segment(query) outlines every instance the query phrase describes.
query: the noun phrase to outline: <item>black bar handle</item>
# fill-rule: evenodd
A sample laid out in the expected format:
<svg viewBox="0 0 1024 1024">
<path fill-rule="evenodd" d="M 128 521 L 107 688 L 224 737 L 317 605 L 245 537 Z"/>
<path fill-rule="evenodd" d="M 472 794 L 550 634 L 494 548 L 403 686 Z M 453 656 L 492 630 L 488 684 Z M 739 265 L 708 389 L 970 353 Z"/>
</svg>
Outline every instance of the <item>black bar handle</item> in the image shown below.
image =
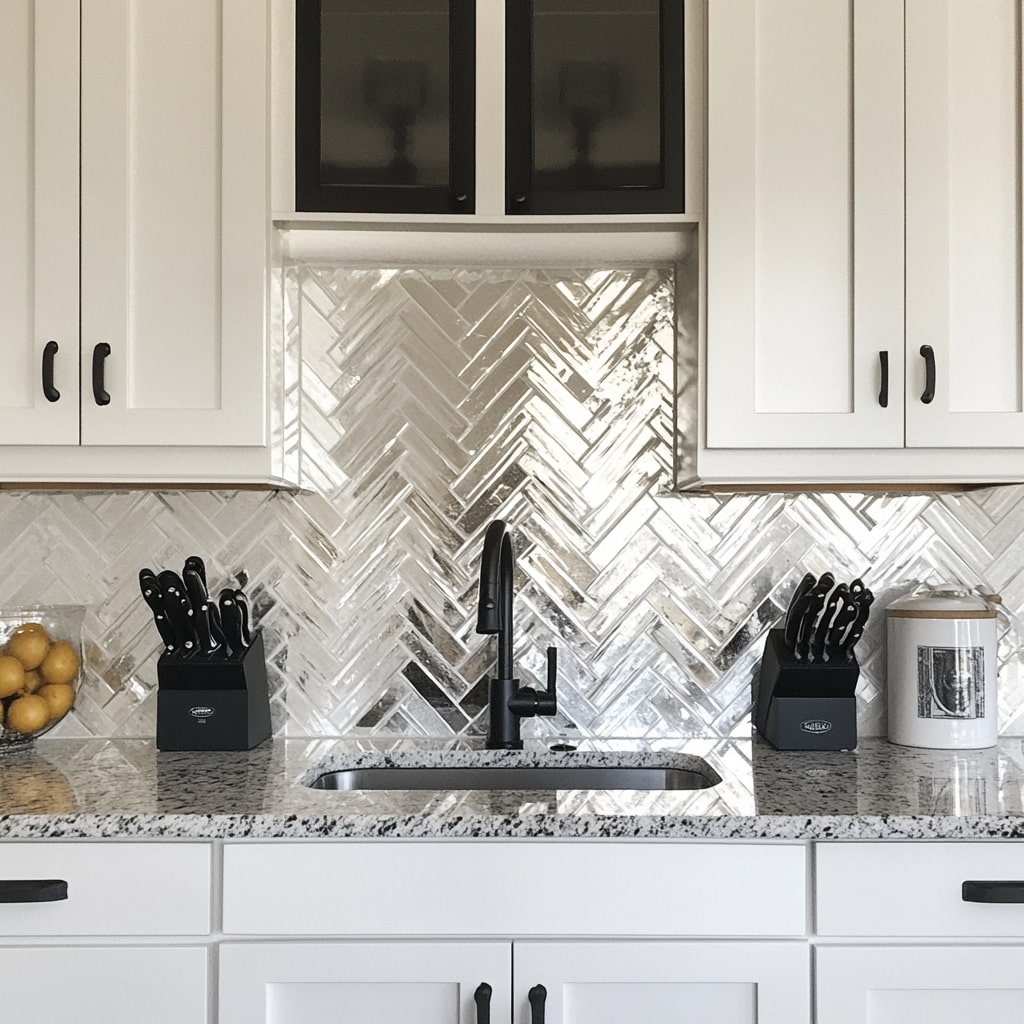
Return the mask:
<svg viewBox="0 0 1024 1024">
<path fill-rule="evenodd" d="M 963 902 L 982 903 L 1024 904 L 1024 881 L 1018 880 L 967 880 L 962 883 L 962 898 Z"/>
<path fill-rule="evenodd" d="M 879 352 L 880 372 L 881 380 L 878 398 L 879 405 L 885 409 L 888 405 L 889 379 L 889 356 L 888 351 L 884 350 Z"/>
<path fill-rule="evenodd" d="M 42 387 L 45 398 L 50 402 L 56 402 L 61 398 L 60 393 L 54 385 L 54 359 L 59 347 L 55 340 L 49 340 L 44 348 L 42 359 Z"/>
<path fill-rule="evenodd" d="M 10 880 L 0 880 L 0 902 L 9 904 L 24 903 L 53 902 L 68 899 L 68 884 L 66 880 L 56 879 L 12 879 Z"/>
<path fill-rule="evenodd" d="M 921 355 L 925 360 L 926 378 L 925 389 L 921 396 L 921 403 L 928 404 L 933 401 L 935 394 L 936 370 L 934 351 L 930 345 L 922 345 L 919 350 Z"/>
<path fill-rule="evenodd" d="M 531 988 L 528 993 L 528 997 L 531 1007 L 531 1024 L 545 1024 L 545 1007 L 547 991 L 543 985 L 539 984 Z"/>
<path fill-rule="evenodd" d="M 110 345 L 104 341 L 94 346 L 92 361 L 92 386 L 95 403 L 101 407 L 110 403 L 110 396 L 104 388 L 104 370 L 105 360 L 111 353 Z"/>
<path fill-rule="evenodd" d="M 490 1003 L 492 992 L 492 988 L 488 983 L 484 982 L 479 985 L 475 991 L 474 998 L 476 1005 L 476 1020 L 477 1024 L 490 1024 Z"/>
</svg>

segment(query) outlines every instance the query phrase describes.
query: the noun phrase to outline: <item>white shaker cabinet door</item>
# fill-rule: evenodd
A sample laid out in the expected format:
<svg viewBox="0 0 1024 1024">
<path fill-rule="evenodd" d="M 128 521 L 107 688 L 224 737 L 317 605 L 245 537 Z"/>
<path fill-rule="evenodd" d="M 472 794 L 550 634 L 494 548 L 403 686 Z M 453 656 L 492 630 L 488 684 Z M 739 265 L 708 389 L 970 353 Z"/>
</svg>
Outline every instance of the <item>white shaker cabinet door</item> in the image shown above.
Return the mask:
<svg viewBox="0 0 1024 1024">
<path fill-rule="evenodd" d="M 964 1024 L 970 1020 L 990 1024 L 1018 1024 L 1024 1017 L 1024 948 L 1017 946 L 934 946 L 922 947 L 901 946 L 821 947 L 816 954 L 817 1024 L 905 1024 L 917 1021 L 933 1024 Z"/>
<path fill-rule="evenodd" d="M 810 1017 L 810 957 L 805 943 L 687 942 L 636 942 L 595 941 L 566 943 L 516 942 L 513 948 L 514 977 L 513 1024 L 659 1024 L 670 1021 L 705 1021 L 717 1024 L 808 1024 Z"/>
<path fill-rule="evenodd" d="M 66 947 L 0 947 L 5 979 L 2 1001 L 2 1019 L 37 1024 L 137 1024 L 207 1024 L 207 969 L 208 953 L 205 947 Z"/>
<path fill-rule="evenodd" d="M 265 321 L 268 238 L 267 160 L 268 16 L 266 0 L 82 0 L 82 443 L 89 445 L 262 445 L 265 438 Z"/>
<path fill-rule="evenodd" d="M 716 0 L 708 6 L 708 136 L 706 432 L 707 448 L 882 448 L 903 446 L 904 311 L 903 306 L 903 6 L 891 0 Z"/>
<path fill-rule="evenodd" d="M 1019 0 L 906 0 L 906 62 L 907 444 L 916 447 L 1018 447 L 1024 445 L 1024 350 L 1021 317 L 1021 29 Z"/>
<path fill-rule="evenodd" d="M 220 949 L 219 1024 L 384 1024 L 509 1024 L 510 977 L 509 944 L 502 942 L 365 942 L 223 944 Z"/>
<path fill-rule="evenodd" d="M 78 74 L 79 32 L 77 4 L 61 0 L 5 0 L 0 7 L 0 210 L 5 231 L 0 253 L 0 432 L 4 444 L 77 444 L 79 403 L 78 330 L 78 241 L 79 189 Z M 52 366 L 52 388 L 44 387 L 45 364 Z"/>
</svg>

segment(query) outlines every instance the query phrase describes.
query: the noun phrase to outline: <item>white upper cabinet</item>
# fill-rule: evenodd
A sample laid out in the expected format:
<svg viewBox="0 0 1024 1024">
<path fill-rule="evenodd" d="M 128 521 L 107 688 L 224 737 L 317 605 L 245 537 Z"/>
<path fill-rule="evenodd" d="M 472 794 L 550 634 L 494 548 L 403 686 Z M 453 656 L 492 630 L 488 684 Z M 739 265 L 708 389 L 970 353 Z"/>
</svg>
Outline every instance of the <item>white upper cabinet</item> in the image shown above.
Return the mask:
<svg viewBox="0 0 1024 1024">
<path fill-rule="evenodd" d="M 0 345 L 3 353 L 4 383 L 0 391 L 0 436 L 6 444 L 78 444 L 79 160 L 78 11 L 61 0 L 6 0 L 0 12 L 0 203 L 5 229 L 4 245 L 0 249 Z"/>
<path fill-rule="evenodd" d="M 93 445 L 262 445 L 265 440 L 265 320 L 268 237 L 266 178 L 266 12 L 259 0 L 176 0 L 171 4 L 129 0 L 84 0 L 82 26 L 82 443 Z"/>
<path fill-rule="evenodd" d="M 1024 346 L 1021 335 L 1021 20 L 1019 0 L 717 0 L 709 5 L 707 310 L 705 431 L 697 472 L 709 479 L 968 481 L 1024 479 L 1024 408 Z"/>
<path fill-rule="evenodd" d="M 902 11 L 899 3 L 877 0 L 850 5 L 848 0 L 715 0 L 709 10 L 709 101 L 707 436 L 710 447 L 876 447 L 902 444 L 903 287 L 902 216 Z"/>
</svg>

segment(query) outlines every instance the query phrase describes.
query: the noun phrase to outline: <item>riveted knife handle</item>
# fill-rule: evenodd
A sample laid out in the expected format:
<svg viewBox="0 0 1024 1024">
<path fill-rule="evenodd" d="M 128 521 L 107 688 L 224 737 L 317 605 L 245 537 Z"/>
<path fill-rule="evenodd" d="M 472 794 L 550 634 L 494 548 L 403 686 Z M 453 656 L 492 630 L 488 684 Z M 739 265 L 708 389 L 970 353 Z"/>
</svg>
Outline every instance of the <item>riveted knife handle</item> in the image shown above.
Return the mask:
<svg viewBox="0 0 1024 1024">
<path fill-rule="evenodd" d="M 44 348 L 42 359 L 42 387 L 45 398 L 51 403 L 59 400 L 61 396 L 54 384 L 54 360 L 59 347 L 56 341 L 50 339 Z"/>
<path fill-rule="evenodd" d="M 92 388 L 95 403 L 99 406 L 104 406 L 110 404 L 110 395 L 105 389 L 105 360 L 111 353 L 111 346 L 104 341 L 94 346 L 92 358 Z"/>
</svg>

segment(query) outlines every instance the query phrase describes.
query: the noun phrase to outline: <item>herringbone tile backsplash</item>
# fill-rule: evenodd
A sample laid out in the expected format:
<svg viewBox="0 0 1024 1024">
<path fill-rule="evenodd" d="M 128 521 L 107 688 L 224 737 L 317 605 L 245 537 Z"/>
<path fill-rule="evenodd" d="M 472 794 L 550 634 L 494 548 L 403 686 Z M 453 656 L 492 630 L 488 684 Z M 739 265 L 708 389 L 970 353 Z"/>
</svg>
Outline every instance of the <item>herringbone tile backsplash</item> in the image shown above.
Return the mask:
<svg viewBox="0 0 1024 1024">
<path fill-rule="evenodd" d="M 673 495 L 673 392 L 678 391 L 684 474 L 696 389 L 695 291 L 692 261 L 677 267 L 540 270 L 364 268 L 305 264 L 286 267 L 285 330 L 303 346 L 303 464 L 310 493 L 273 495 L 248 492 L 0 493 L 0 604 L 86 603 L 87 675 L 76 711 L 59 728 L 63 735 L 153 735 L 157 634 L 136 587 L 139 567 L 177 567 L 193 551 L 207 559 L 211 585 L 245 582 L 267 636 L 276 732 L 289 735 L 482 733 L 483 680 L 493 658 L 493 640 L 474 633 L 478 558 L 486 523 L 498 516 L 513 524 L 518 556 L 516 657 L 521 678 L 540 683 L 548 644 L 561 648 L 561 716 L 525 725 L 524 733 L 665 737 L 744 735 L 749 731 L 751 682 L 768 628 L 777 622 L 796 581 L 808 570 L 864 577 L 883 605 L 918 582 L 954 579 L 1000 590 L 1011 617 L 1023 609 L 1024 487 L 950 494 Z M 883 616 L 876 612 L 861 648 L 860 726 L 862 735 L 885 733 Z M 1022 733 L 1020 641 L 1008 618 L 1002 625 L 1000 684 L 1002 731 Z"/>
</svg>

